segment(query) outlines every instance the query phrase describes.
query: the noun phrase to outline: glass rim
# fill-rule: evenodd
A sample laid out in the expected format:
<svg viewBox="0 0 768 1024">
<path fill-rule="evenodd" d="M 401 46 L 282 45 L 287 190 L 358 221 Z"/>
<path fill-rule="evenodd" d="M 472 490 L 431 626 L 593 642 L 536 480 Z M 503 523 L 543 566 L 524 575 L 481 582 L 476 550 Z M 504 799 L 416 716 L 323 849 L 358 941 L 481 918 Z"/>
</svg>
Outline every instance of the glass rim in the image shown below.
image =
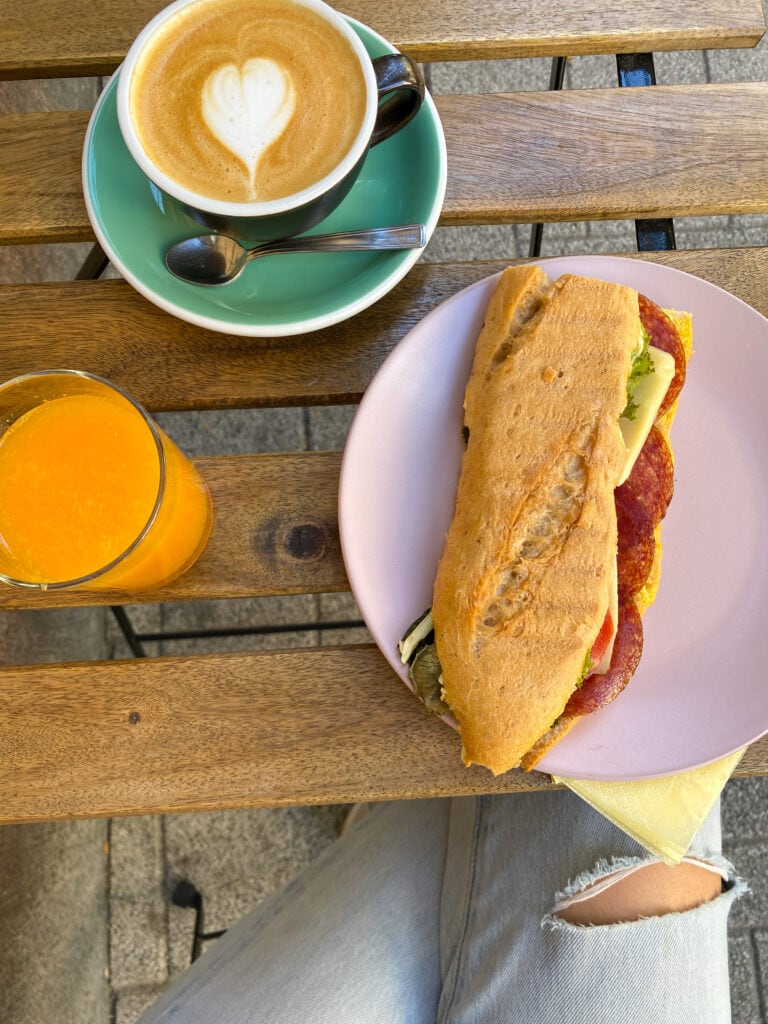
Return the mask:
<svg viewBox="0 0 768 1024">
<path fill-rule="evenodd" d="M 0 571 L 0 581 L 16 587 L 43 591 L 69 589 L 86 584 L 103 576 L 125 560 L 143 542 L 157 519 L 166 490 L 166 459 L 162 441 L 158 427 L 141 404 L 120 386 L 96 374 L 87 371 L 68 369 L 49 369 L 23 373 L 0 384 L 0 394 L 9 388 L 34 378 L 63 376 L 81 378 L 98 384 L 117 394 L 131 405 L 139 414 L 152 435 L 156 447 L 160 472 L 156 499 L 148 519 L 134 540 L 118 555 L 105 565 L 85 575 L 68 580 L 44 583 L 18 579 Z"/>
</svg>

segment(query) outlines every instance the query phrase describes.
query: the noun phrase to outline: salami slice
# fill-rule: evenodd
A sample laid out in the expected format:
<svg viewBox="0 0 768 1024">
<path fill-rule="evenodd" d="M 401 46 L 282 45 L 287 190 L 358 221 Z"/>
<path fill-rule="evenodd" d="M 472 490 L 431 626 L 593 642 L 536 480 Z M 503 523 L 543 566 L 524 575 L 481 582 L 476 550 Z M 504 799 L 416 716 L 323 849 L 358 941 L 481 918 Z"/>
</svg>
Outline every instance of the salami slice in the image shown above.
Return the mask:
<svg viewBox="0 0 768 1024">
<path fill-rule="evenodd" d="M 669 353 L 675 360 L 675 373 L 659 410 L 660 415 L 667 411 L 675 401 L 685 381 L 686 369 L 686 357 L 685 350 L 676 327 L 660 307 L 643 295 L 639 294 L 639 310 L 641 322 L 650 335 L 650 345 Z"/>
<path fill-rule="evenodd" d="M 642 620 L 634 601 L 630 597 L 626 597 L 620 602 L 617 631 L 610 666 L 606 673 L 590 675 L 584 682 L 571 696 L 563 712 L 563 716 L 579 716 L 591 713 L 603 707 L 615 698 L 627 685 L 637 669 L 643 649 L 643 633 Z"/>
<path fill-rule="evenodd" d="M 617 548 L 617 570 L 619 594 L 633 595 L 639 591 L 645 583 L 650 573 L 655 553 L 654 518 L 646 505 L 628 485 L 628 481 L 614 491 L 617 520 L 618 543 Z"/>
<path fill-rule="evenodd" d="M 672 498 L 674 489 L 674 464 L 671 450 L 663 434 L 654 426 L 651 430 L 639 453 L 631 472 L 622 488 L 627 488 L 645 507 L 652 519 L 654 527 L 663 519 Z"/>
</svg>

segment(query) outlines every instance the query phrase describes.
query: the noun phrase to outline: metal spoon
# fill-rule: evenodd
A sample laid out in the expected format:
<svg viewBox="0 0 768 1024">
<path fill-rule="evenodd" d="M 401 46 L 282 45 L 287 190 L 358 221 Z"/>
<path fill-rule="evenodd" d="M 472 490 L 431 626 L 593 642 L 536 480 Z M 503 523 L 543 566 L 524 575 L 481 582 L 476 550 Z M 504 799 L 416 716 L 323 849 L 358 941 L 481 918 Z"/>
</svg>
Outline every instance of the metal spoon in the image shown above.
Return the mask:
<svg viewBox="0 0 768 1024">
<path fill-rule="evenodd" d="M 425 226 L 420 224 L 386 227 L 319 235 L 288 238 L 249 248 L 232 238 L 222 234 L 211 234 L 194 237 L 178 242 L 168 249 L 165 259 L 168 270 L 177 277 L 191 283 L 209 286 L 223 285 L 237 278 L 250 261 L 259 257 L 279 253 L 375 250 L 394 250 L 424 247 L 426 243 Z"/>
</svg>

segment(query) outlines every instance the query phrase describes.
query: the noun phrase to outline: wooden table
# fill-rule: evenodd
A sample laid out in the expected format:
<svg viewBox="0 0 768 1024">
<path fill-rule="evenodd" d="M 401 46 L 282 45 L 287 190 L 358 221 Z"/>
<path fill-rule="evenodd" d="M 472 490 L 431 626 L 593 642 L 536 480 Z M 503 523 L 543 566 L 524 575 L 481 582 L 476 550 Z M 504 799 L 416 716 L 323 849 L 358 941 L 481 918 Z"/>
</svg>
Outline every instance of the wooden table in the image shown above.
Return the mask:
<svg viewBox="0 0 768 1024">
<path fill-rule="evenodd" d="M 548 786 L 547 776 L 513 771 L 498 779 L 460 765 L 458 736 L 420 712 L 374 646 L 361 646 L 0 668 L 0 821 L 518 790 Z M 768 211 L 768 83 L 435 96 L 447 138 L 449 178 L 441 225 L 674 217 Z M 242 340 L 197 328 L 160 312 L 119 279 L 0 287 L 0 379 L 44 367 L 73 366 L 103 375 L 127 388 L 152 411 L 333 404 L 359 401 L 377 368 L 410 327 L 447 296 L 503 266 L 495 263 L 419 264 L 386 298 L 352 320 L 304 339 L 277 339 L 257 352 Z M 546 7 L 521 0 L 438 0 L 417 6 L 389 0 L 353 0 L 340 6 L 422 61 L 434 61 L 753 46 L 766 28 L 759 0 L 603 4 L 589 0 L 571 0 Z M 339 452 L 314 452 L 199 459 L 220 513 L 209 548 L 191 573 L 163 590 L 129 597 L 131 602 L 345 591 L 336 520 Z M 0 240 L 5 244 L 92 240 L 80 187 L 80 158 L 88 114 L 68 111 L 0 116 Z M 139 27 L 162 5 L 155 0 L 93 5 L 81 0 L 0 0 L 0 75 L 9 79 L 99 75 L 114 71 Z M 768 314 L 768 248 L 641 254 L 715 282 Z M 78 593 L 42 595 L 0 590 L 2 610 L 111 601 Z M 768 742 L 753 745 L 738 773 L 768 772 Z M 585 137 L 599 158 L 579 159 Z"/>
</svg>

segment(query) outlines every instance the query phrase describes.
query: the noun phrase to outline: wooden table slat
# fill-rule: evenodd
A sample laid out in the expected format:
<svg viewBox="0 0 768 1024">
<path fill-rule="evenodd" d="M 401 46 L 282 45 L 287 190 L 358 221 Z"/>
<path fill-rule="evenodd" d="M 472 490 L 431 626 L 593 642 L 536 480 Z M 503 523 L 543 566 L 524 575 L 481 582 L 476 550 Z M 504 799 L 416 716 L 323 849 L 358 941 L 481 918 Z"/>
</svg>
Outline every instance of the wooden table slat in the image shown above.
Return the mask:
<svg viewBox="0 0 768 1024">
<path fill-rule="evenodd" d="M 667 50 L 755 46 L 766 28 L 761 0 L 697 0 L 676 5 L 660 0 L 639 4 L 627 0 L 607 6 L 597 0 L 564 0 L 547 6 L 519 0 L 433 0 L 428 4 L 410 4 L 395 0 L 341 0 L 337 8 L 384 34 L 394 44 L 422 61 L 438 61 Z M 103 0 L 97 6 L 82 0 L 31 0 L 24 4 L 0 0 L 0 78 L 44 77 L 109 74 L 119 65 L 136 33 L 165 4 L 165 0 L 136 0 L 128 5 L 117 0 Z"/>
<path fill-rule="evenodd" d="M 440 223 L 446 225 L 730 214 L 768 211 L 768 177 L 764 172 L 768 145 L 768 82 L 508 94 L 436 96 L 436 103 L 445 129 L 449 168 L 447 193 Z M 93 238 L 81 190 L 81 150 L 89 114 L 80 111 L 7 115 L 0 118 L 0 243 L 73 241 Z"/>
<path fill-rule="evenodd" d="M 539 789 L 552 785 L 546 776 L 515 770 L 495 779 L 481 767 L 463 768 L 458 735 L 439 720 L 426 715 L 373 646 L 74 664 L 41 669 L 35 666 L 0 670 L 0 822 L 289 804 L 326 803 Z M 761 740 L 750 749 L 737 775 L 768 771 L 768 742 Z"/>
<path fill-rule="evenodd" d="M 499 222 L 544 222 L 751 213 L 768 210 L 768 177 L 764 172 L 768 149 L 768 82 L 481 95 L 446 95 L 435 99 L 446 133 L 449 175 L 442 221 L 447 224 Z"/>
<path fill-rule="evenodd" d="M 341 456 L 340 452 L 316 452 L 230 456 L 194 460 L 211 490 L 214 508 L 214 526 L 208 545 L 197 563 L 184 576 L 167 586 L 137 594 L 117 592 L 91 593 L 73 590 L 39 592 L 22 588 L 0 587 L 0 609 L 62 607 L 153 601 L 232 598 L 278 594 L 320 593 L 349 589 L 340 551 L 337 520 L 338 481 Z"/>
<path fill-rule="evenodd" d="M 261 340 L 228 336 L 188 324 L 153 306 L 122 280 L 0 286 L 0 322 L 3 326 L 3 344 L 0 350 L 0 381 L 33 370 L 65 366 L 94 372 L 125 387 L 151 411 L 355 403 L 389 352 L 420 319 L 452 294 L 506 266 L 505 262 L 418 264 L 393 291 L 355 318 L 308 336 Z M 634 258 L 653 260 L 701 277 L 730 292 L 768 316 L 768 248 L 745 248 L 634 254 Z"/>
</svg>

